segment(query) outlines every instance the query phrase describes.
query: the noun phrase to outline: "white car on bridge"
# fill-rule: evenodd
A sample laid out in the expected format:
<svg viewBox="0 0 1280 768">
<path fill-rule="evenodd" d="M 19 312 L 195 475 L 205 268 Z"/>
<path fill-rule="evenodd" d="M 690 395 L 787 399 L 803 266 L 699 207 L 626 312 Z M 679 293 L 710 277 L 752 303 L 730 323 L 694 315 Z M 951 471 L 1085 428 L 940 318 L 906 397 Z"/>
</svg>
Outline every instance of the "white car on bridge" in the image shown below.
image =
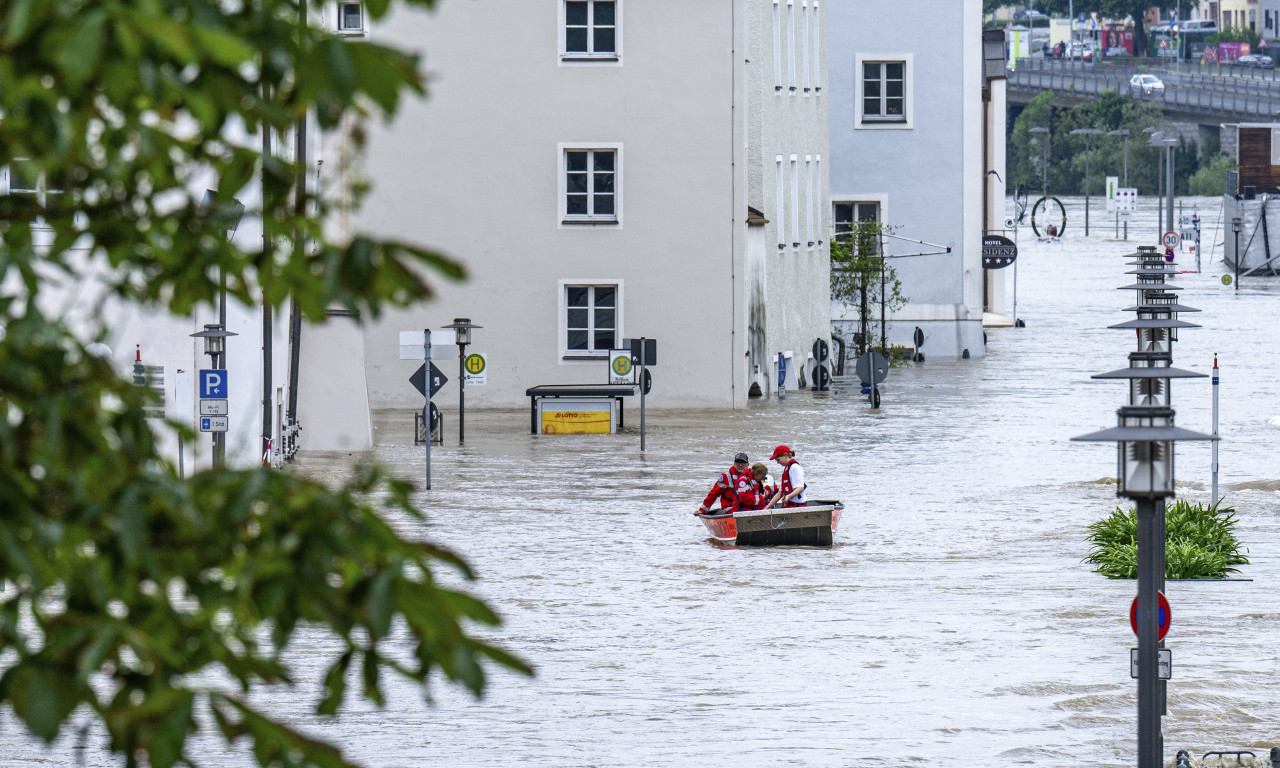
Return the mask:
<svg viewBox="0 0 1280 768">
<path fill-rule="evenodd" d="M 1140 93 L 1148 95 L 1157 94 L 1163 94 L 1165 87 L 1162 81 L 1154 75 L 1148 74 L 1134 74 L 1130 81 L 1130 90 L 1131 94 Z"/>
</svg>

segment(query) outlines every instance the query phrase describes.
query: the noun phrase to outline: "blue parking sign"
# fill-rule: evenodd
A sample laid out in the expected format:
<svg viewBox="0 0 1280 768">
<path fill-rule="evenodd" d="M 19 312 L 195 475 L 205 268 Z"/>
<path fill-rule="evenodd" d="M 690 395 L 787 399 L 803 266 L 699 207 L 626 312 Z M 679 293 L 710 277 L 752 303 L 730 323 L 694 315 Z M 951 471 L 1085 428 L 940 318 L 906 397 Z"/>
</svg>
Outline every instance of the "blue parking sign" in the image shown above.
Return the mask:
<svg viewBox="0 0 1280 768">
<path fill-rule="evenodd" d="M 227 371 L 223 369 L 200 369 L 199 374 L 199 399 L 226 399 L 228 395 L 228 386 Z"/>
</svg>

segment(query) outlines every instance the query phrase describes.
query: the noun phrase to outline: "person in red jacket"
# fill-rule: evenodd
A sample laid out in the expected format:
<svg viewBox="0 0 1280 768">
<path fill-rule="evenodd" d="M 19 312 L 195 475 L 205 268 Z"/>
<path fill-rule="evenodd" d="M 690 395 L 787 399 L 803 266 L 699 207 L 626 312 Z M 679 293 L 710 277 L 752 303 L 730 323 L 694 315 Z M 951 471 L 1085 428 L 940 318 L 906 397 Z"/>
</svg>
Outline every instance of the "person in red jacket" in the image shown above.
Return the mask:
<svg viewBox="0 0 1280 768">
<path fill-rule="evenodd" d="M 749 459 L 745 453 L 737 453 L 734 459 L 734 463 L 728 471 L 719 475 L 714 485 L 697 511 L 702 514 L 709 514 L 718 500 L 720 513 L 732 511 L 737 501 L 738 482 L 741 476 L 746 476 L 750 480 Z"/>
<path fill-rule="evenodd" d="M 737 493 L 737 503 L 732 510 L 758 510 L 766 508 L 775 490 L 772 486 L 765 483 L 768 473 L 766 465 L 762 463 L 757 463 L 751 466 L 750 473 L 739 477 L 739 489 Z"/>
<path fill-rule="evenodd" d="M 795 459 L 792 450 L 784 445 L 780 445 L 775 448 L 770 458 L 776 460 L 783 468 L 780 486 L 771 501 L 769 507 L 780 505 L 784 507 L 796 507 L 805 506 L 806 501 L 805 492 L 806 485 L 803 470 Z"/>
</svg>

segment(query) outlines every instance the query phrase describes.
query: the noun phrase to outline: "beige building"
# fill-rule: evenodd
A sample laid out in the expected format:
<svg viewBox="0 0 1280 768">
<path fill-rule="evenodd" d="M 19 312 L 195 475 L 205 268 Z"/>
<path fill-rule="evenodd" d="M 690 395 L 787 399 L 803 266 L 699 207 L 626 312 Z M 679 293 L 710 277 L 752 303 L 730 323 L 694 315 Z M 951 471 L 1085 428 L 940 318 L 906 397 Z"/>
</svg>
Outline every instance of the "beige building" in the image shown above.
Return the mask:
<svg viewBox="0 0 1280 768">
<path fill-rule="evenodd" d="M 431 93 L 425 102 L 407 103 L 391 125 L 371 125 L 362 170 L 375 189 L 352 226 L 434 247 L 465 264 L 470 276 L 460 284 L 435 279 L 436 299 L 364 325 L 364 353 L 371 407 L 420 407 L 420 397 L 407 381 L 416 364 L 398 358 L 398 331 L 440 327 L 465 316 L 480 326 L 469 349 L 487 357 L 486 385 L 467 389 L 468 407 L 527 406 L 526 389 L 535 385 L 605 383 L 609 351 L 634 336 L 657 339 L 659 354 L 649 406 L 732 408 L 774 390 L 776 355 L 789 352 L 800 363 L 817 337 L 829 338 L 829 294 L 825 7 L 816 0 L 739 0 L 714 4 L 681 0 L 491 0 L 442 3 L 434 13 L 404 12 L 371 29 L 347 31 L 423 52 Z M 458 373 L 455 355 L 437 364 L 452 378 Z M 436 397 L 445 410 L 458 401 L 450 388 Z"/>
</svg>

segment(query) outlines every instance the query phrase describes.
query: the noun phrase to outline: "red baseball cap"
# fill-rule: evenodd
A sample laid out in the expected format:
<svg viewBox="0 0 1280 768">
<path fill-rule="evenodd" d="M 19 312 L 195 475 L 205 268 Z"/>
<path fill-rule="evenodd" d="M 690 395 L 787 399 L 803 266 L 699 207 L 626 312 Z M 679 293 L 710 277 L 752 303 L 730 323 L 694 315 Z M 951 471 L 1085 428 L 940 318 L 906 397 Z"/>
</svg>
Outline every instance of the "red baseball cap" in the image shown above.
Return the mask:
<svg viewBox="0 0 1280 768">
<path fill-rule="evenodd" d="M 792 455 L 791 449 L 785 445 L 779 445 L 774 450 L 770 457 L 770 460 L 776 459 L 779 455 L 784 454 Z"/>
</svg>

